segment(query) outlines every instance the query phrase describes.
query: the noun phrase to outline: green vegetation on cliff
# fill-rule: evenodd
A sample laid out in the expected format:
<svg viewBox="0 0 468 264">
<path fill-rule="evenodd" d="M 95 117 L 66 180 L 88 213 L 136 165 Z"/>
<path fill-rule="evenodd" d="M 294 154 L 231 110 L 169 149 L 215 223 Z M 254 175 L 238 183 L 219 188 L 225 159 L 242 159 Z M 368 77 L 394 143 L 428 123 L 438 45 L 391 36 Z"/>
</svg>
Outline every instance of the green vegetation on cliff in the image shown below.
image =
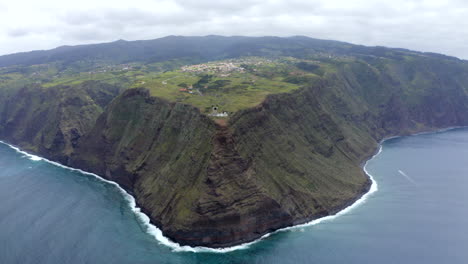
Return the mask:
<svg viewBox="0 0 468 264">
<path fill-rule="evenodd" d="M 27 85 L 17 91 L 3 92 L 0 108 L 0 137 L 4 138 L 29 150 L 45 155 L 61 162 L 65 162 L 76 146 L 78 139 L 92 128 L 97 118 L 103 111 L 104 107 L 119 93 L 120 88 L 102 83 L 90 81 L 74 86 L 58 86 L 48 89 L 35 85 Z"/>
<path fill-rule="evenodd" d="M 315 40 L 301 37 L 287 38 L 167 38 L 152 42 L 155 46 L 165 44 L 164 53 L 155 52 L 152 57 L 134 50 L 114 58 L 110 55 L 129 46 L 150 45 L 145 42 L 121 42 L 92 46 L 76 47 L 83 60 L 74 60 L 73 52 L 67 53 L 68 47 L 48 52 L 50 56 L 42 62 L 36 53 L 0 57 L 0 65 L 5 65 L 0 75 L 0 138 L 63 163 L 96 173 L 117 182 L 134 195 L 139 205 L 168 237 L 182 244 L 221 247 L 250 241 L 279 228 L 301 223 L 336 212 L 353 202 L 369 189 L 370 181 L 359 166 L 374 152 L 379 141 L 385 137 L 468 124 L 468 63 L 446 56 L 379 47 L 371 48 L 336 42 Z M 229 117 L 222 120 L 210 117 L 212 106 L 218 106 L 220 111 L 229 111 Z M 181 54 L 168 49 L 170 45 Z M 20 66 L 12 66 L 15 59 Z M 99 50 L 100 57 L 93 56 Z"/>
<path fill-rule="evenodd" d="M 219 113 L 226 112 L 231 114 L 240 110 L 257 105 L 263 101 L 267 95 L 289 92 L 318 79 L 317 70 L 310 70 L 310 66 L 320 68 L 317 61 L 310 62 L 291 58 L 283 58 L 271 60 L 254 57 L 247 57 L 240 59 L 225 60 L 201 64 L 179 67 L 170 71 L 154 71 L 154 65 L 144 65 L 137 63 L 118 65 L 98 65 L 94 69 L 84 72 L 79 72 L 72 70 L 57 71 L 54 64 L 48 66 L 44 65 L 37 66 L 8 68 L 0 83 L 5 88 L 20 88 L 25 85 L 34 85 L 46 88 L 61 86 L 76 86 L 86 82 L 97 81 L 111 85 L 117 85 L 129 88 L 136 88 L 141 87 L 149 89 L 152 95 L 171 101 L 193 105 L 206 114 L 212 113 L 212 108 L 217 106 Z M 300 65 L 309 65 L 309 69 L 301 70 Z"/>
</svg>

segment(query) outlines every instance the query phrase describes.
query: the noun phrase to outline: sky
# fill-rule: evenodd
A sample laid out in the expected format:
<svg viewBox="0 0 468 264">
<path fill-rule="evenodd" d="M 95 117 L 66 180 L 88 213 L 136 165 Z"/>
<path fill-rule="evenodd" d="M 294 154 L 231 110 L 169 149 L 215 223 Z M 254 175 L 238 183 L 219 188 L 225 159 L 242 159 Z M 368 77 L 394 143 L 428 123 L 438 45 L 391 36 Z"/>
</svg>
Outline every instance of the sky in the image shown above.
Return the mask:
<svg viewBox="0 0 468 264">
<path fill-rule="evenodd" d="M 285 36 L 300 35 L 323 39 L 330 39 L 371 46 L 382 46 L 406 48 L 421 51 L 436 52 L 468 59 L 468 1 L 464 0 L 281 0 L 114 0 L 83 0 L 75 1 L 53 0 L 0 0 L 0 54 L 43 49 L 50 49 L 58 46 L 107 42 L 123 39 L 128 40 L 153 39 L 170 35 L 201 36 L 206 35 Z"/>
</svg>

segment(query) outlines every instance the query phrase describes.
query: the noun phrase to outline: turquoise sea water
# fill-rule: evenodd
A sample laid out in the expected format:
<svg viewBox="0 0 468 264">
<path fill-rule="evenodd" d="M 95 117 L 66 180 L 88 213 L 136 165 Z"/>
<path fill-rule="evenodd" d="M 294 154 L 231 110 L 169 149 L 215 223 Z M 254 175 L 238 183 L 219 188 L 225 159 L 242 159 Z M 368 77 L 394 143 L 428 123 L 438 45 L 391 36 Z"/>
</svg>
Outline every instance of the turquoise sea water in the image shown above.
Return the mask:
<svg viewBox="0 0 468 264">
<path fill-rule="evenodd" d="M 457 129 L 451 131 L 392 139 L 383 143 L 383 151 L 368 163 L 366 168 L 378 183 L 379 190 L 368 197 L 366 201 L 344 215 L 315 225 L 277 233 L 244 249 L 222 254 L 210 253 L 176 252 L 171 248 L 161 244 L 151 235 L 145 232 L 146 227 L 135 214 L 129 204 L 116 186 L 101 181 L 94 177 L 59 167 L 42 160 L 35 161 L 5 145 L 0 144 L 0 263 L 282 263 L 468 263 L 468 129 Z"/>
</svg>

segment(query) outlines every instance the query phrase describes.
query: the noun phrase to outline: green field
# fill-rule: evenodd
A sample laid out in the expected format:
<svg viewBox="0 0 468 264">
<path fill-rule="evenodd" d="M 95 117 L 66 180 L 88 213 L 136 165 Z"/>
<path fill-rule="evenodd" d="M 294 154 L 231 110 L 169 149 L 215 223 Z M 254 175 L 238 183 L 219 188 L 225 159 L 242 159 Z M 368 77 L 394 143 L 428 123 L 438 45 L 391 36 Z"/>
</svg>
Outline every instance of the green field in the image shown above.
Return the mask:
<svg viewBox="0 0 468 264">
<path fill-rule="evenodd" d="M 60 72 L 60 65 L 55 64 L 45 65 L 38 65 L 22 68 L 0 68 L 0 88 L 19 88 L 28 84 L 40 85 L 45 88 L 57 86 L 74 86 L 86 81 L 93 80 L 120 86 L 124 89 L 130 88 L 143 87 L 151 91 L 151 95 L 171 101 L 193 105 L 206 114 L 213 114 L 213 107 L 217 107 L 220 114 L 225 112 L 229 115 L 237 111 L 260 104 L 269 94 L 288 93 L 318 80 L 324 71 L 329 71 L 333 64 L 300 60 L 287 57 L 273 60 L 253 57 L 239 59 L 210 62 L 203 64 L 180 67 L 180 63 L 175 63 L 162 66 L 158 64 L 141 64 L 101 65 L 85 71 L 81 69 L 69 69 Z M 192 70 L 202 68 L 202 70 Z"/>
</svg>

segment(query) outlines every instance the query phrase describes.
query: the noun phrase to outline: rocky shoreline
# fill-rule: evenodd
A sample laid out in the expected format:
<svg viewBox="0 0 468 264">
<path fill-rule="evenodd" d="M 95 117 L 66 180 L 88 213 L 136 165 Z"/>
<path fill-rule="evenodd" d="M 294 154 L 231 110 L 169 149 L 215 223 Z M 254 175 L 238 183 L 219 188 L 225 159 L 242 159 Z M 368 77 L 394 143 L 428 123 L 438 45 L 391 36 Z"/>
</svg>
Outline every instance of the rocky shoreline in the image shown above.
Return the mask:
<svg viewBox="0 0 468 264">
<path fill-rule="evenodd" d="M 363 163 L 372 156 L 381 139 L 394 135 L 402 135 L 468 124 L 468 100 L 464 87 L 453 84 L 450 89 L 432 85 L 411 94 L 405 75 L 384 71 L 377 72 L 375 67 L 355 61 L 334 72 L 326 74 L 318 81 L 292 93 L 271 95 L 255 107 L 239 111 L 232 115 L 226 124 L 221 125 L 192 106 L 153 97 L 145 88 L 128 89 L 120 93 L 117 88 L 97 82 L 90 82 L 77 87 L 26 87 L 4 98 L 0 95 L 0 138 L 24 149 L 71 167 L 94 173 L 118 184 L 133 195 L 138 205 L 165 236 L 180 244 L 198 247 L 222 248 L 253 241 L 275 230 L 308 222 L 321 217 L 335 214 L 361 198 L 370 189 L 370 179 L 363 171 Z M 434 73 L 420 72 L 436 83 L 445 73 L 434 67 Z M 391 67 L 401 66 L 396 61 Z"/>
<path fill-rule="evenodd" d="M 306 224 L 324 217 L 332 216 L 347 208 L 351 206 L 359 200 L 365 195 L 369 192 L 372 183 L 369 178 L 369 185 L 366 186 L 356 199 L 352 200 L 340 207 L 330 212 L 330 214 L 316 215 L 310 218 L 296 221 L 294 224 L 280 227 L 276 229 L 272 229 L 267 232 L 259 234 L 257 236 L 250 239 L 246 239 L 232 244 L 227 244 L 222 247 L 210 247 L 214 250 L 221 249 L 228 250 L 237 246 L 244 244 L 248 244 L 259 240 L 271 234 L 284 229 Z M 80 169 L 69 167 L 56 161 L 51 161 L 46 158 L 38 156 L 40 153 L 32 153 L 24 151 L 19 148 L 5 142 L 1 141 L 0 142 L 9 146 L 19 152 L 28 155 L 31 159 L 36 160 L 40 160 L 42 159 L 55 165 L 60 165 L 61 167 L 73 170 L 78 170 L 86 174 L 96 175 L 98 179 L 102 180 L 108 183 L 113 183 L 115 184 L 124 190 L 130 195 L 134 195 L 130 191 L 123 188 L 116 182 L 109 181 L 102 177 L 91 172 L 85 171 Z M 176 238 L 165 236 L 169 239 L 177 243 L 181 246 L 188 246 L 194 249 L 198 247 L 199 249 L 199 246 L 195 244 L 186 244 L 178 243 Z M 135 207 L 140 209 L 141 213 L 142 213 L 148 216 L 151 213 L 143 207 L 137 203 L 135 203 Z M 151 224 L 162 230 L 162 226 L 157 223 L 153 219 L 149 218 Z"/>
</svg>

